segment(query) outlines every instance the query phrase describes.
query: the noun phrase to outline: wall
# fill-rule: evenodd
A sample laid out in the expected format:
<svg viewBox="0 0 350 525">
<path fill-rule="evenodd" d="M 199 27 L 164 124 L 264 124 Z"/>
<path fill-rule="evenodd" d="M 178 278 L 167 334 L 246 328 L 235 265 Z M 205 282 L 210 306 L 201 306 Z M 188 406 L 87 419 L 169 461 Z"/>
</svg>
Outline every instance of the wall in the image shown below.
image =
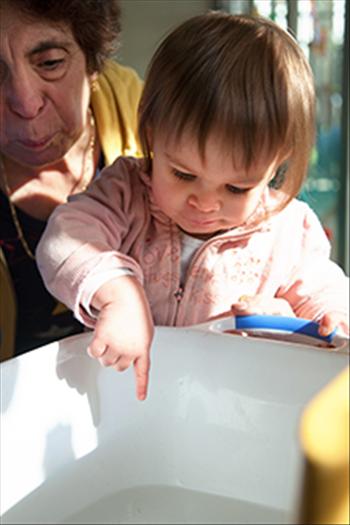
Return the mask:
<svg viewBox="0 0 350 525">
<path fill-rule="evenodd" d="M 205 12 L 214 7 L 215 3 L 213 0 L 120 0 L 122 12 L 122 45 L 118 53 L 118 58 L 119 62 L 132 66 L 143 78 L 148 63 L 159 42 L 169 30 L 189 17 Z"/>
</svg>

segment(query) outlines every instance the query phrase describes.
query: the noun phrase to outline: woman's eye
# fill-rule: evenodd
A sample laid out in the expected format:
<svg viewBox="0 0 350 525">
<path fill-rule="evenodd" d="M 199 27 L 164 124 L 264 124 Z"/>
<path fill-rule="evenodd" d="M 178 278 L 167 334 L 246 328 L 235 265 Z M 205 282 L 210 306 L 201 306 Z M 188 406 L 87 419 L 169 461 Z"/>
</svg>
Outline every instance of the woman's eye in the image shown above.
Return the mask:
<svg viewBox="0 0 350 525">
<path fill-rule="evenodd" d="M 40 67 L 46 70 L 52 70 L 56 69 L 64 63 L 64 59 L 54 59 L 50 60 L 47 60 L 40 63 L 39 66 Z"/>
<path fill-rule="evenodd" d="M 45 55 L 47 56 L 38 57 L 38 59 L 35 63 L 35 66 L 38 72 L 44 79 L 49 80 L 56 80 L 60 78 L 64 75 L 68 67 L 69 63 L 66 56 L 50 52 Z"/>
<path fill-rule="evenodd" d="M 178 179 L 186 181 L 191 181 L 195 180 L 196 176 L 186 173 L 176 170 L 174 170 L 174 174 Z"/>
<path fill-rule="evenodd" d="M 230 185 L 226 185 L 226 189 L 230 192 L 236 194 L 242 194 L 246 193 L 251 189 L 249 188 L 241 188 L 234 186 Z"/>
</svg>

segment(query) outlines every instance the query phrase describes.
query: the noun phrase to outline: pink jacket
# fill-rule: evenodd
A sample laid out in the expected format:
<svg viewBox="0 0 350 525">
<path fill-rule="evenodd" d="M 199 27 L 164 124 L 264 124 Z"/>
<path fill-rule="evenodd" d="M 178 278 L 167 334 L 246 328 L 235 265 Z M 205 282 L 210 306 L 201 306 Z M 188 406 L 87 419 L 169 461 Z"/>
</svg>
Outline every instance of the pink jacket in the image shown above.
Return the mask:
<svg viewBox="0 0 350 525">
<path fill-rule="evenodd" d="M 326 311 L 348 312 L 349 305 L 347 277 L 339 267 L 329 259 L 330 246 L 317 217 L 307 204 L 295 199 L 282 211 L 257 226 L 242 226 L 217 236 L 205 242 L 195 254 L 188 269 L 184 289 L 180 291 L 181 230 L 157 208 L 153 200 L 149 175 L 142 171 L 142 160 L 122 157 L 103 172 L 103 176 L 92 185 L 88 191 L 56 209 L 50 219 L 37 251 L 37 261 L 46 285 L 51 293 L 73 310 L 77 318 L 90 327 L 94 327 L 95 319 L 90 309 L 91 298 L 99 287 L 113 277 L 117 269 L 130 268 L 143 284 L 149 300 L 156 325 L 178 326 L 195 324 L 226 311 L 243 295 L 263 294 L 287 299 L 298 316 L 316 320 Z"/>
</svg>

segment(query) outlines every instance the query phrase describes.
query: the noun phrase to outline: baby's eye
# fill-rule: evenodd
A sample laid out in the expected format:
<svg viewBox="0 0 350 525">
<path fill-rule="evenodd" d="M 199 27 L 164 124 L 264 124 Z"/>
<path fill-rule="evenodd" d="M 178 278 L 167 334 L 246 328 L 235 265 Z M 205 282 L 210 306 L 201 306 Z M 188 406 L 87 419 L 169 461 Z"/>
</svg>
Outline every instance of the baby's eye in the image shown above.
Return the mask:
<svg viewBox="0 0 350 525">
<path fill-rule="evenodd" d="M 246 193 L 251 189 L 249 188 L 241 188 L 231 185 L 226 185 L 226 189 L 230 192 L 236 194 L 242 194 Z"/>
<path fill-rule="evenodd" d="M 191 174 L 182 172 L 177 170 L 174 170 L 174 175 L 179 179 L 185 181 L 192 181 L 196 179 L 196 176 Z"/>
</svg>

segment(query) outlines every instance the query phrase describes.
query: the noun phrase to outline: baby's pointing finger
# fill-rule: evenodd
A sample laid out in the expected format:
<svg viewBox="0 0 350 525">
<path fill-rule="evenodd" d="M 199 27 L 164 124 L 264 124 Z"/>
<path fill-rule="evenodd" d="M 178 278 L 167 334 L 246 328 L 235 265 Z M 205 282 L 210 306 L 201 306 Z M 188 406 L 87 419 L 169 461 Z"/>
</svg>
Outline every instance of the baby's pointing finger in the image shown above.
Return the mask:
<svg viewBox="0 0 350 525">
<path fill-rule="evenodd" d="M 136 379 L 136 388 L 137 398 L 140 400 L 145 400 L 147 396 L 148 384 L 149 378 L 150 360 L 148 356 L 140 356 L 134 363 L 134 368 Z"/>
</svg>

